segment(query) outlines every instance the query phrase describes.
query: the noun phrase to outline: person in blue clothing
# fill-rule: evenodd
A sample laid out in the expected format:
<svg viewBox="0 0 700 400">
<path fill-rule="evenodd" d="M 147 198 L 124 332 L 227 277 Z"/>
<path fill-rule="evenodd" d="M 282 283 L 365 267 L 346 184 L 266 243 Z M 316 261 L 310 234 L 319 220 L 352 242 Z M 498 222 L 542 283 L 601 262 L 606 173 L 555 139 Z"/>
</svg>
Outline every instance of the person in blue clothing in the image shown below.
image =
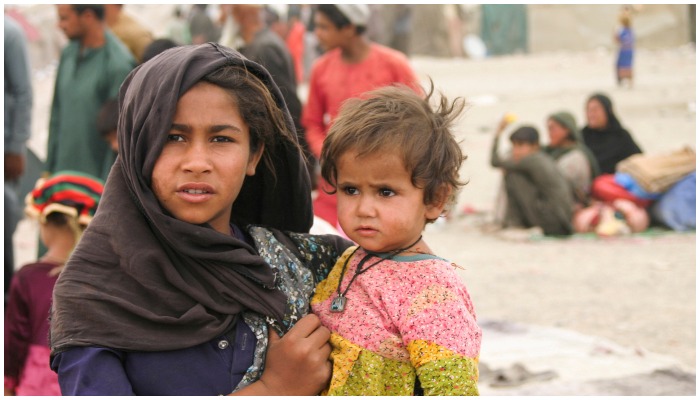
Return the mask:
<svg viewBox="0 0 700 400">
<path fill-rule="evenodd" d="M 51 368 L 57 372 L 62 395 L 317 395 L 330 379 L 329 332 L 309 310 L 310 299 L 316 284 L 325 278 L 337 258 L 352 243 L 335 235 L 308 235 L 313 220 L 310 180 L 292 122 L 280 91 L 266 69 L 230 49 L 214 43 L 174 47 L 136 68 L 126 79 L 119 92 L 119 156 L 109 175 L 99 209 L 55 285 L 50 330 Z"/>
<path fill-rule="evenodd" d="M 619 21 L 621 25 L 616 32 L 614 37 L 618 47 L 618 51 L 616 65 L 616 77 L 618 85 L 622 86 L 624 81 L 627 80 L 630 88 L 633 86 L 633 64 L 635 39 L 631 24 L 631 12 L 629 8 L 625 7 L 619 17 Z"/>
</svg>

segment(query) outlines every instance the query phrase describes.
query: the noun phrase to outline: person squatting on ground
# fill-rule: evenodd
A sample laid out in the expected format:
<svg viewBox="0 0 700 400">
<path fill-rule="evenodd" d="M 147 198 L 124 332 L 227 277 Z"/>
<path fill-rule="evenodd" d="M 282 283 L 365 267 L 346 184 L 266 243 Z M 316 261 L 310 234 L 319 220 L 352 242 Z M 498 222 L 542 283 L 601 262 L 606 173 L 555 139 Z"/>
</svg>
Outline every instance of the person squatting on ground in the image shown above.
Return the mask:
<svg viewBox="0 0 700 400">
<path fill-rule="evenodd" d="M 540 150 L 538 131 L 534 127 L 521 126 L 510 135 L 512 146 L 512 159 L 504 159 L 499 153 L 499 140 L 508 122 L 504 118 L 497 129 L 492 146 L 491 166 L 503 169 L 506 198 L 505 215 L 502 223 L 504 227 L 540 227 L 545 235 L 569 235 L 573 233 L 572 220 L 574 201 L 573 192 L 568 182 L 551 157 Z"/>
<path fill-rule="evenodd" d="M 101 205 L 56 284 L 51 319 L 51 368 L 58 373 L 62 395 L 313 395 L 319 393 L 331 377 L 329 332 L 310 311 L 309 302 L 316 284 L 325 278 L 335 261 L 351 243 L 337 236 L 306 235 L 312 223 L 311 191 L 308 173 L 282 95 L 267 70 L 234 51 L 214 43 L 171 48 L 133 70 L 120 89 L 119 155 L 107 181 Z"/>
<path fill-rule="evenodd" d="M 455 271 L 455 265 L 433 253 L 421 236 L 426 224 L 435 221 L 455 198 L 459 185 L 459 168 L 465 158 L 451 131 L 453 122 L 465 105 L 462 101 L 449 102 L 441 96 L 436 112 L 430 106 L 431 91 L 427 99 L 407 87 L 386 87 L 367 93 L 365 98 L 348 100 L 343 106 L 324 143 L 321 155 L 322 176 L 337 191 L 339 223 L 345 233 L 359 245 L 349 248 L 337 262 L 326 280 L 320 283 L 312 300 L 313 311 L 331 331 L 333 372 L 330 384 L 324 393 L 330 395 L 477 395 L 478 367 L 481 333 L 467 289 Z"/>
<path fill-rule="evenodd" d="M 302 114 L 302 123 L 308 144 L 315 157 L 320 157 L 321 149 L 329 128 L 334 120 L 342 103 L 347 99 L 357 97 L 370 90 L 394 84 L 404 84 L 422 94 L 418 80 L 406 57 L 400 52 L 370 41 L 365 34 L 370 15 L 367 5 L 350 4 L 322 5 L 317 6 L 314 16 L 315 27 L 314 31 L 326 53 L 315 62 L 310 75 L 308 99 Z M 337 226 L 336 198 L 325 191 L 332 188 L 319 179 L 317 197 L 314 201 L 314 213 L 334 226 Z"/>
<path fill-rule="evenodd" d="M 25 213 L 39 222 L 40 239 L 47 248 L 47 252 L 35 262 L 23 266 L 13 277 L 4 326 L 4 359 L 5 395 L 16 395 L 39 396 L 48 395 L 57 396 L 61 394 L 57 376 L 49 367 L 49 313 L 54 285 L 78 240 L 94 215 L 103 191 L 103 181 L 89 175 L 71 171 L 63 171 L 39 180 L 34 190 L 27 195 Z"/>
</svg>

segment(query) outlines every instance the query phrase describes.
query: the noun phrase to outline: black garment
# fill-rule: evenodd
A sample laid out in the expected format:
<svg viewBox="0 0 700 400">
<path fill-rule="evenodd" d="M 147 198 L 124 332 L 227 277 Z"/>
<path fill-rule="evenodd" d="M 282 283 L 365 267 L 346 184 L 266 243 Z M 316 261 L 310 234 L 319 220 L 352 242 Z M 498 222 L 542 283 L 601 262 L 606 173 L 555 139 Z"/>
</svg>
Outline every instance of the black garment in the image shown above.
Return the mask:
<svg viewBox="0 0 700 400">
<path fill-rule="evenodd" d="M 588 126 L 583 128 L 582 133 L 584 143 L 591 151 L 597 160 L 601 174 L 614 174 L 617 163 L 634 154 L 643 152 L 627 130 L 623 128 L 613 111 L 611 101 L 607 96 L 600 94 L 596 94 L 590 98 L 595 99 L 602 104 L 608 119 L 607 127 L 603 129 L 593 129 Z"/>
<path fill-rule="evenodd" d="M 232 50 L 212 43 L 170 49 L 132 71 L 120 89 L 119 156 L 107 180 L 100 207 L 58 280 L 54 292 L 51 333 L 52 353 L 70 346 L 99 346 L 127 350 L 153 351 L 186 348 L 208 341 L 230 328 L 237 314 L 247 309 L 279 322 L 286 313 L 287 296 L 275 287 L 275 272 L 248 242 L 218 232 L 207 225 L 195 225 L 178 220 L 163 211 L 150 187 L 151 173 L 166 141 L 179 98 L 206 75 L 224 66 L 239 65 L 259 78 L 268 87 L 278 107 L 286 111 L 281 93 L 266 70 Z M 261 161 L 254 176 L 247 177 L 233 208 L 232 221 L 240 226 L 261 225 L 283 231 L 308 232 L 313 220 L 309 177 L 300 152 L 290 137 L 279 134 L 276 143 L 265 147 L 274 165 L 274 173 Z M 286 123 L 288 132 L 293 130 L 292 121 L 287 113 Z"/>
</svg>

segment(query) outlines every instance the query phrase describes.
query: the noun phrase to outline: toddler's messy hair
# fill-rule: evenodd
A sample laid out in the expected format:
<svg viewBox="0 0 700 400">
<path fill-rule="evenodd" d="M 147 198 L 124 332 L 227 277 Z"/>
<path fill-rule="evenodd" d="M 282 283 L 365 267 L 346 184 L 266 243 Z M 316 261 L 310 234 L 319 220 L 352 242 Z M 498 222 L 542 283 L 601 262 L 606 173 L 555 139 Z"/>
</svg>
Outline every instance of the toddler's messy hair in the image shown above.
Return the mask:
<svg viewBox="0 0 700 400">
<path fill-rule="evenodd" d="M 432 79 L 429 92 L 424 98 L 404 85 L 387 86 L 367 93 L 361 98 L 348 99 L 342 106 L 323 144 L 320 160 L 322 177 L 335 187 L 337 182 L 337 160 L 348 151 L 356 151 L 359 157 L 380 152 L 398 151 L 406 169 L 410 173 L 413 185 L 424 190 L 424 201 L 425 205 L 445 201 L 446 207 L 455 201 L 458 189 L 466 183 L 459 180 L 459 169 L 466 158 L 452 132 L 453 125 L 465 107 L 464 98 L 457 98 L 451 102 L 442 94 L 438 92 L 438 105 L 434 111 L 430 103 L 435 93 Z"/>
</svg>

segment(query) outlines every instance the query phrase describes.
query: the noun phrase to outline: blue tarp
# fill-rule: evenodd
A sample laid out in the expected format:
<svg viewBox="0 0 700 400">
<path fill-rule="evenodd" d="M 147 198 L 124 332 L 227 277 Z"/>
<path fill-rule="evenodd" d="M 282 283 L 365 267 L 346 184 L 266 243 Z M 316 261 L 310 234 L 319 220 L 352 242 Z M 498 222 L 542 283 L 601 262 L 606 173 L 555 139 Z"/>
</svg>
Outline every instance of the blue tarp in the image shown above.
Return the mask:
<svg viewBox="0 0 700 400">
<path fill-rule="evenodd" d="M 686 231 L 695 230 L 696 226 L 696 172 L 694 171 L 683 178 L 675 184 L 667 191 L 663 195 L 650 209 L 653 218 L 676 231 Z"/>
</svg>

